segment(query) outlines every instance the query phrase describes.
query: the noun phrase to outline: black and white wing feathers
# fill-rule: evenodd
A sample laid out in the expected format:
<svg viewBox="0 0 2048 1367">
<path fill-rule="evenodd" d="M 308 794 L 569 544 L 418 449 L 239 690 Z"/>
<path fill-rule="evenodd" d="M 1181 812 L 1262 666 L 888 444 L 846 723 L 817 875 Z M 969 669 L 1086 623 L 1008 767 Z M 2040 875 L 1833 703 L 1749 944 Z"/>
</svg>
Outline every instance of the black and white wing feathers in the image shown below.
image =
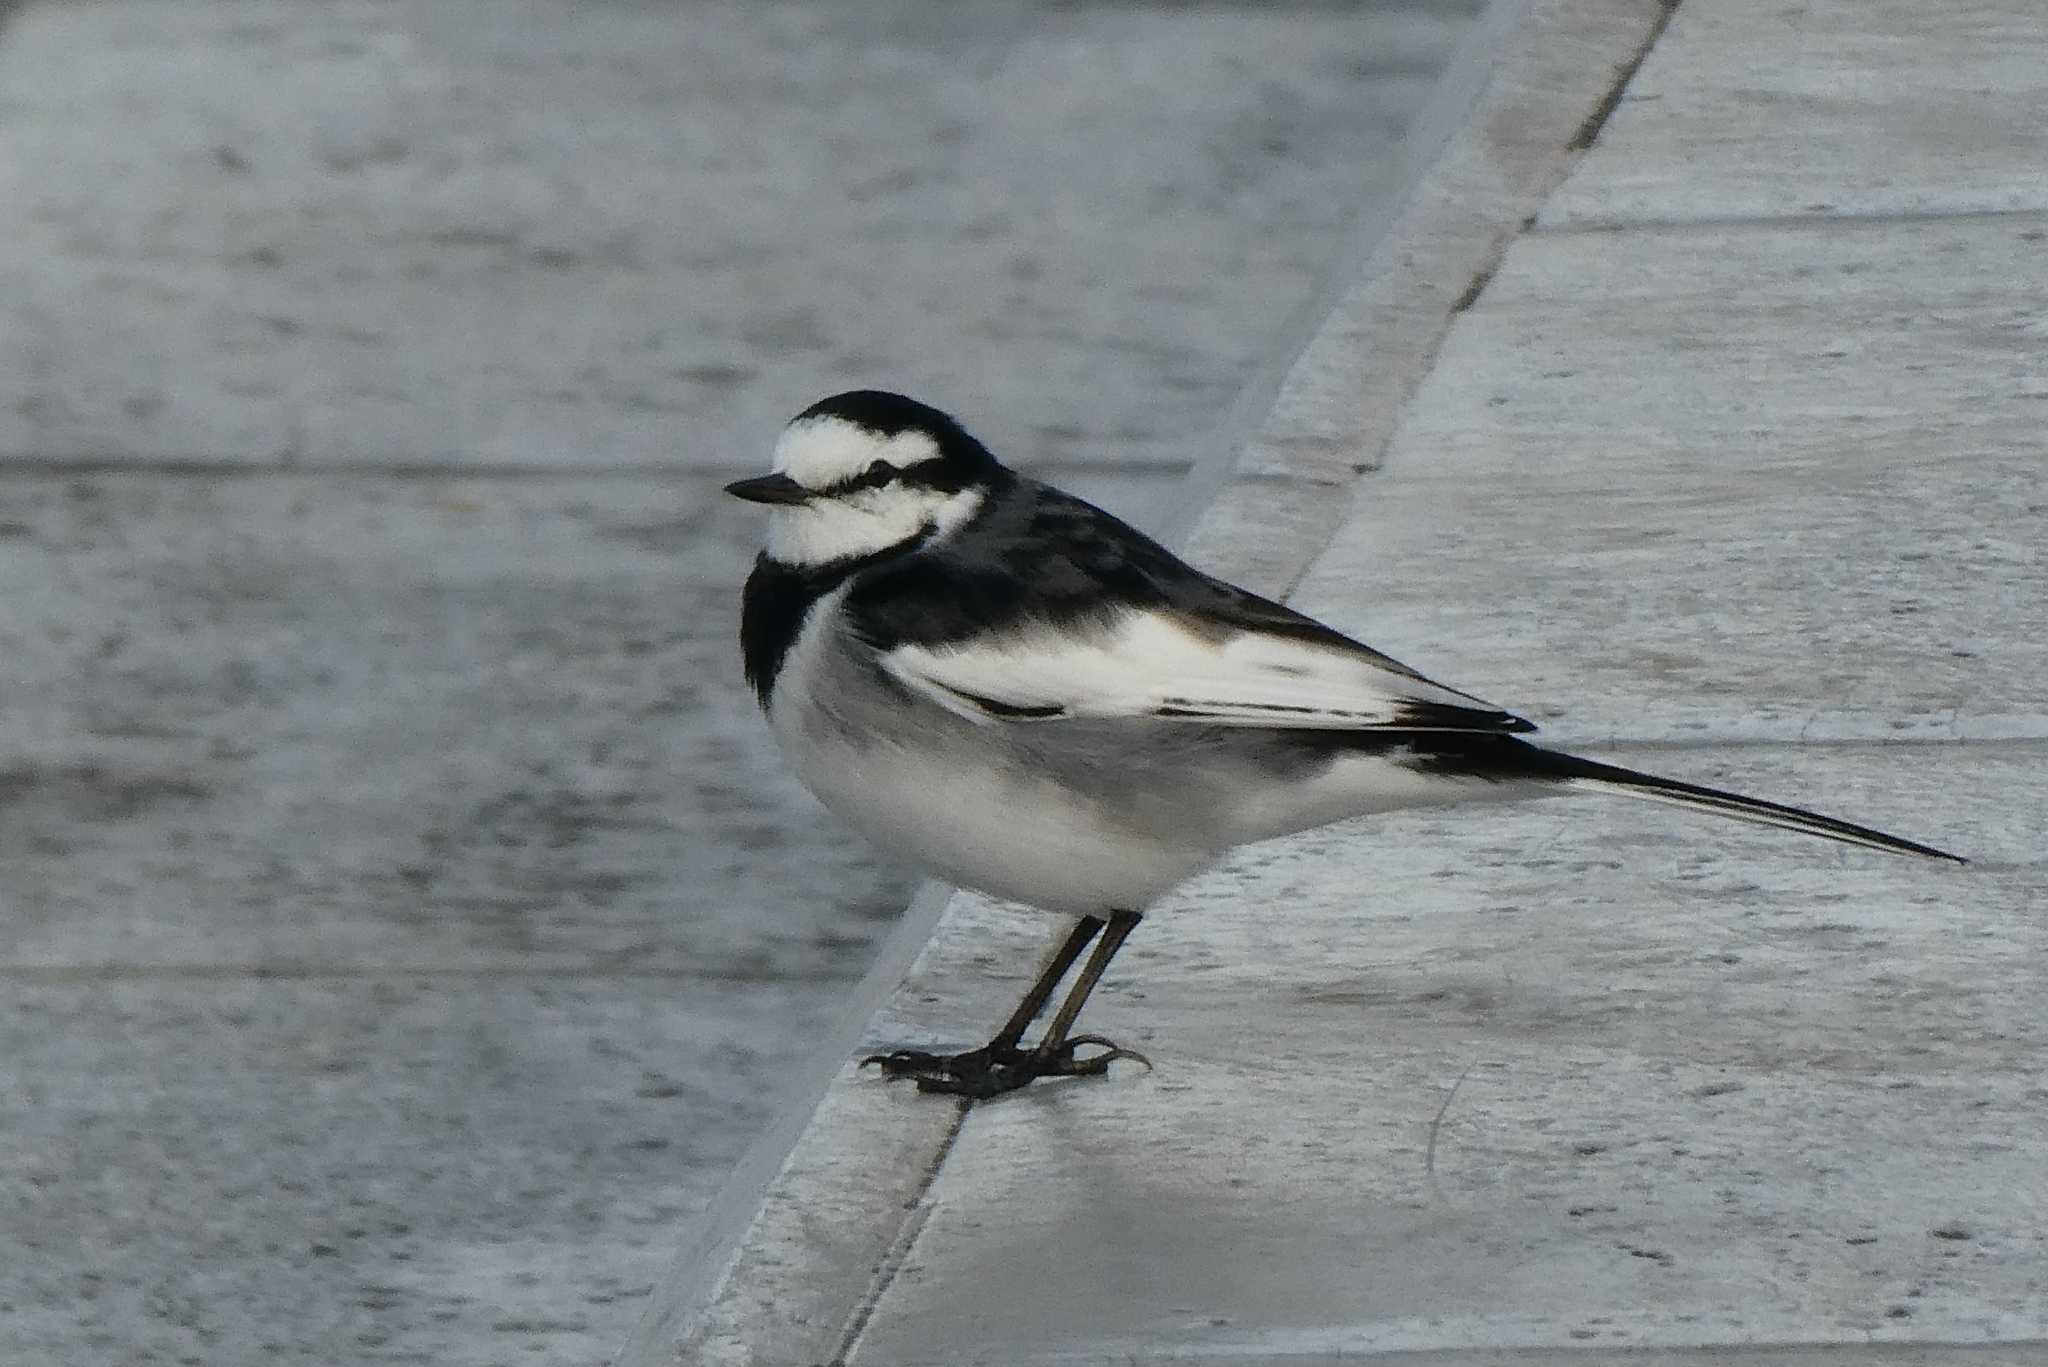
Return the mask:
<svg viewBox="0 0 2048 1367">
<path fill-rule="evenodd" d="M 1101 511 L 1043 486 L 1033 486 L 1006 508 L 953 541 L 885 568 L 854 588 L 846 606 L 856 631 L 875 646 L 879 666 L 902 686 L 972 720 L 993 724 L 1072 718 L 1127 718 L 1294 730 L 1525 733 L 1533 724 L 1443 685 L 1285 606 L 1199 573 L 1156 543 Z"/>
<path fill-rule="evenodd" d="M 882 655 L 881 666 L 898 682 L 967 717 L 1000 721 L 1126 717 L 1280 729 L 1516 732 L 1530 730 L 1530 724 L 1461 693 L 1383 666 L 1368 655 L 1335 644 L 1240 628 L 1171 610 L 1138 609 L 1122 612 L 1084 630 L 1031 630 L 937 646 L 903 645 Z"/>
</svg>

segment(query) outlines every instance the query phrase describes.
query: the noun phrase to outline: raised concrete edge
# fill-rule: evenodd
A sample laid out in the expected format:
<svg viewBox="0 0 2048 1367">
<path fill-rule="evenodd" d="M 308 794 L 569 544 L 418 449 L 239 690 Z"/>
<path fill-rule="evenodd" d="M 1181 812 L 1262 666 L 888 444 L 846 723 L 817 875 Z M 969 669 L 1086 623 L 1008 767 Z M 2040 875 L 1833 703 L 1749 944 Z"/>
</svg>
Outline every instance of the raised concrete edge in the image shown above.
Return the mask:
<svg viewBox="0 0 2048 1367">
<path fill-rule="evenodd" d="M 1202 566 L 1276 596 L 1292 590 L 1344 521 L 1358 477 L 1378 466 L 1454 318 L 1479 295 L 1511 241 L 1525 229 L 1597 130 L 1661 30 L 1676 0 L 1497 0 L 1456 54 L 1408 137 L 1402 189 L 1362 221 L 1338 296 L 1291 361 L 1249 386 L 1231 421 L 1231 439 L 1189 475 L 1172 537 Z M 772 1123 L 741 1162 L 661 1283 L 614 1367 L 708 1364 L 784 1367 L 843 1362 L 925 1215 L 922 1198 L 947 1156 L 969 1107 L 920 1102 L 861 1078 L 851 1060 L 874 1015 L 898 989 L 953 902 L 948 890 L 933 884 L 919 893 L 819 1052 L 792 1075 Z"/>
<path fill-rule="evenodd" d="M 1254 387 L 1255 410 L 1237 447 L 1191 472 L 1178 539 L 1196 561 L 1269 594 L 1290 592 L 1349 514 L 1350 491 L 1360 475 L 1379 467 L 1453 320 L 1479 297 L 1513 240 L 1534 224 L 1538 211 L 1592 141 L 1676 7 L 1678 0 L 1497 0 L 1452 60 L 1407 137 L 1403 186 L 1366 217 L 1335 300 L 1274 386 Z"/>
</svg>

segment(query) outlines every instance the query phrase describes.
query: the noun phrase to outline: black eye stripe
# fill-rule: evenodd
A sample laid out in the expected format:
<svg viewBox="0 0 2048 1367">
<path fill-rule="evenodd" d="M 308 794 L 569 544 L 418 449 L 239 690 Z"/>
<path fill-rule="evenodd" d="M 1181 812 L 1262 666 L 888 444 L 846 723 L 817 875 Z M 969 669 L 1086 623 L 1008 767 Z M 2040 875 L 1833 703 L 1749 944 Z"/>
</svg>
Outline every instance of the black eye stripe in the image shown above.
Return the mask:
<svg viewBox="0 0 2048 1367">
<path fill-rule="evenodd" d="M 967 482 L 957 464 L 939 455 L 908 467 L 902 472 L 907 481 L 923 487 L 949 492 L 956 492 L 965 487 Z"/>
<path fill-rule="evenodd" d="M 897 468 L 879 459 L 858 474 L 841 479 L 816 491 L 819 495 L 825 497 L 835 497 L 884 486 L 894 481 L 901 473 Z"/>
<path fill-rule="evenodd" d="M 878 459 L 857 475 L 839 481 L 818 492 L 825 496 L 834 497 L 886 486 L 899 482 L 936 489 L 954 490 L 961 486 L 942 456 L 900 468 Z"/>
</svg>

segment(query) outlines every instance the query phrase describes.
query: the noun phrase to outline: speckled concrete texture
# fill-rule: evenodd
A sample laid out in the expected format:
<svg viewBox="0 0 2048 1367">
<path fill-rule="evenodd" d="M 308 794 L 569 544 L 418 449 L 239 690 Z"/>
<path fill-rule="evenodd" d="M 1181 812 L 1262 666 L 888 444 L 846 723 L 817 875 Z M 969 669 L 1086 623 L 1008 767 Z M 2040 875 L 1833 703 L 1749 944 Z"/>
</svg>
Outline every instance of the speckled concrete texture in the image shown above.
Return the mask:
<svg viewBox="0 0 2048 1367">
<path fill-rule="evenodd" d="M 1865 22 L 1845 29 L 1828 11 L 1765 0 L 1723 0 L 1678 7 L 1672 22 L 1678 44 L 1660 46 L 1614 111 L 1610 134 L 1589 152 L 1587 174 L 1574 178 L 1543 211 L 1547 228 L 1759 218 L 1784 219 L 2039 211 L 2048 208 L 2042 127 L 2031 113 L 2048 99 L 2048 70 L 2040 63 L 2041 14 L 2011 0 L 1953 0 L 1932 24 L 1912 0 L 1874 0 L 1860 9 Z"/>
<path fill-rule="evenodd" d="M 572 467 L 751 465 L 763 437 L 816 396 L 880 378 L 976 417 L 1003 449 L 1045 459 L 1185 465 L 1228 397 L 1266 357 L 1271 328 L 1312 293 L 1468 14 L 1469 0 L 1383 8 L 1223 5 L 1198 13 L 1116 6 L 1043 7 L 1015 0 L 868 0 L 852 5 L 442 0 L 208 0 L 200 5 L 97 0 L 30 7 L 13 22 L 0 72 L 9 107 L 0 153 L 0 370 L 34 382 L 0 406 L 0 452 L 14 457 Z"/>
</svg>

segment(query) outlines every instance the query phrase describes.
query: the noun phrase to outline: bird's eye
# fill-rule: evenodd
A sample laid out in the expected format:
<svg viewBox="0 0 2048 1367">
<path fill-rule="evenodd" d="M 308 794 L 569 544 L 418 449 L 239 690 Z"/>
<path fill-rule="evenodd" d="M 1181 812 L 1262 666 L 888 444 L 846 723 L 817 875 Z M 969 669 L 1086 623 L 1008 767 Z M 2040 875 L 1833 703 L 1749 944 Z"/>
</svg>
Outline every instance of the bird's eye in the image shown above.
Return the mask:
<svg viewBox="0 0 2048 1367">
<path fill-rule="evenodd" d="M 840 478 L 826 491 L 830 497 L 844 497 L 887 486 L 899 477 L 902 471 L 885 460 L 877 460 L 872 462 L 857 474 Z"/>
</svg>

